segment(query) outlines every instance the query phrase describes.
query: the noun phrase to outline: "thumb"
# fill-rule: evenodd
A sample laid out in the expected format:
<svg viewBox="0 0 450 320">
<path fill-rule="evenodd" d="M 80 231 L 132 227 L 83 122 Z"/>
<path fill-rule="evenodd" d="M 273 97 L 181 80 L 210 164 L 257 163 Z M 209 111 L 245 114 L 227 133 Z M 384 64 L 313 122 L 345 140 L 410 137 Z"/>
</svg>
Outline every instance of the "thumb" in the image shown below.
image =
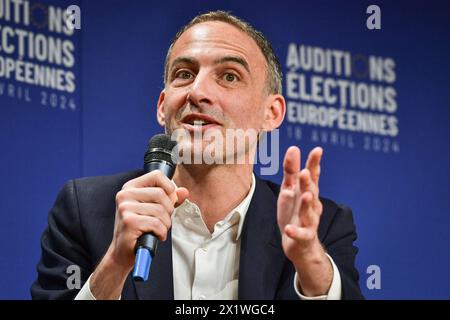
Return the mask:
<svg viewBox="0 0 450 320">
<path fill-rule="evenodd" d="M 175 204 L 175 207 L 177 207 L 182 204 L 189 195 L 189 190 L 183 187 L 177 187 L 175 191 L 177 195 L 177 200 Z"/>
</svg>

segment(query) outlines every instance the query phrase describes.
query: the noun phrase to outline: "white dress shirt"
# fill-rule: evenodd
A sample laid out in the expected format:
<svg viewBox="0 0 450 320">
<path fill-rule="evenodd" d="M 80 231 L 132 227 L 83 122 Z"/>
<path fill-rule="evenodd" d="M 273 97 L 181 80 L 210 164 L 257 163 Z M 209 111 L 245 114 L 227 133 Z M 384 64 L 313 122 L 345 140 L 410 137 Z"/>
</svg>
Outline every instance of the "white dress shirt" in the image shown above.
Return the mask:
<svg viewBox="0 0 450 320">
<path fill-rule="evenodd" d="M 238 298 L 238 285 L 241 233 L 247 211 L 254 193 L 256 181 L 252 174 L 252 184 L 249 192 L 242 202 L 235 208 L 222 220 L 216 223 L 211 234 L 203 220 L 200 210 L 196 204 L 187 200 L 177 207 L 172 215 L 172 244 L 174 299 L 195 300 L 212 300 L 216 299 L 227 300 L 234 300 Z M 300 299 L 309 300 L 331 300 L 341 299 L 341 281 L 339 272 L 332 258 L 328 255 L 333 267 L 333 280 L 327 295 L 312 297 L 303 296 L 297 286 L 297 274 L 295 274 L 293 286 Z M 76 297 L 75 300 L 90 300 L 95 299 L 90 290 L 89 278 Z"/>
</svg>

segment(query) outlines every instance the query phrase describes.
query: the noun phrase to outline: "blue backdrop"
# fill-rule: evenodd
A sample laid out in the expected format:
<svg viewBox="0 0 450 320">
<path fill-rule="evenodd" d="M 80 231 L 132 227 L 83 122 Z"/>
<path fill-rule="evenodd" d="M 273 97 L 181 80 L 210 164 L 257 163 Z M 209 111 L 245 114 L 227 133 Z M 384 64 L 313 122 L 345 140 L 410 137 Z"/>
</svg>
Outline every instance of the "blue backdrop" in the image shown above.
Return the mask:
<svg viewBox="0 0 450 320">
<path fill-rule="evenodd" d="M 447 1 L 376 1 L 381 10 L 381 30 L 369 30 L 366 26 L 368 1 L 263 1 L 244 3 L 240 1 L 150 1 L 138 0 L 46 1 L 28 1 L 28 12 L 18 19 L 0 10 L 0 178 L 0 275 L 0 299 L 28 299 L 30 286 L 36 277 L 35 267 L 40 255 L 39 238 L 47 223 L 46 218 L 58 191 L 67 180 L 83 176 L 110 174 L 140 167 L 148 138 L 161 130 L 155 119 L 156 102 L 162 86 L 163 63 L 168 45 L 178 29 L 197 13 L 217 9 L 230 10 L 264 32 L 271 41 L 280 59 L 285 76 L 283 90 L 289 104 L 288 115 L 280 131 L 280 154 L 290 145 L 297 144 L 306 152 L 318 144 L 324 148 L 321 184 L 321 194 L 353 209 L 359 237 L 356 244 L 360 249 L 357 261 L 364 296 L 374 299 L 450 299 L 449 215 L 450 211 L 449 91 L 450 27 L 450 7 Z M 341 81 L 356 90 L 346 98 L 339 94 L 336 101 L 322 101 L 312 93 L 314 82 L 322 80 Z M 68 34 L 58 30 L 58 8 L 62 10 L 71 3 L 81 7 L 81 29 Z M 25 30 L 36 48 L 21 52 L 18 37 L 6 30 Z M 381 288 L 371 288 L 365 283 L 371 274 L 369 266 L 378 266 L 381 273 Z M 54 80 L 45 82 L 18 71 L 25 63 L 29 69 L 51 73 L 43 76 Z M 319 59 L 327 54 L 342 55 L 343 69 L 339 71 L 336 63 Z M 306 60 L 301 60 L 312 47 L 318 56 L 310 70 Z M 346 122 L 327 122 L 335 111 L 345 112 Z M 280 173 L 266 178 L 280 182 Z M 383 121 L 386 131 L 372 122 Z M 377 103 L 380 93 L 386 103 Z M 58 52 L 66 58 L 58 61 Z"/>
</svg>

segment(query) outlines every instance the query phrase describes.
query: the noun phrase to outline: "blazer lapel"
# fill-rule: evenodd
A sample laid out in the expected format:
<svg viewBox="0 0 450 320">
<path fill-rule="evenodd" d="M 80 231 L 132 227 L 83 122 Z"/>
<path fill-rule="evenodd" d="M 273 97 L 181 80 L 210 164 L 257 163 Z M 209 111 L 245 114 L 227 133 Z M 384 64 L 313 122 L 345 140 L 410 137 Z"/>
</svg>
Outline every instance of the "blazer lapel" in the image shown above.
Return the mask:
<svg viewBox="0 0 450 320">
<path fill-rule="evenodd" d="M 286 260 L 284 253 L 281 247 L 281 239 L 277 221 L 277 196 L 264 181 L 256 178 L 255 192 L 246 215 L 241 237 L 240 267 L 239 276 L 238 299 L 275 299 L 276 291 L 283 267 Z"/>
<path fill-rule="evenodd" d="M 133 280 L 137 295 L 140 300 L 174 300 L 173 283 L 172 254 L 172 247 L 171 234 L 169 230 L 166 241 L 158 243 L 158 247 L 150 268 L 149 279 L 145 282 L 137 282 Z"/>
</svg>

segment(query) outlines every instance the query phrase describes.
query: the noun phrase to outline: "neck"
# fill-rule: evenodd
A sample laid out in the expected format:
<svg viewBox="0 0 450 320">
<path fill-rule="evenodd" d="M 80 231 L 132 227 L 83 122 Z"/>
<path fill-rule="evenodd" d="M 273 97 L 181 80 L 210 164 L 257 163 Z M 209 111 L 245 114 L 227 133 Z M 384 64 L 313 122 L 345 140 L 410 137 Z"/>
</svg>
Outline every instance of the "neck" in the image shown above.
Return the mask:
<svg viewBox="0 0 450 320">
<path fill-rule="evenodd" d="M 211 233 L 216 223 L 221 220 L 247 196 L 251 186 L 253 165 L 249 164 L 245 164 L 239 165 L 236 164 L 232 165 L 178 165 L 173 179 L 177 185 L 189 189 L 189 200 L 197 205 L 200 209 L 204 221 Z"/>
</svg>

